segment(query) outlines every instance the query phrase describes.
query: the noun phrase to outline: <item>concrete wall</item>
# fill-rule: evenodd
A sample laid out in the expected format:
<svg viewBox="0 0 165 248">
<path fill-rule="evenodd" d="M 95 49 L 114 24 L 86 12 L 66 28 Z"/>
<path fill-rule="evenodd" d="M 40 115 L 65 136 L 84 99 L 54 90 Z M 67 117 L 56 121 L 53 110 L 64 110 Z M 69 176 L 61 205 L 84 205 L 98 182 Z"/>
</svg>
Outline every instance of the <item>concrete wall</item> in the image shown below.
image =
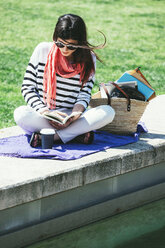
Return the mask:
<svg viewBox="0 0 165 248">
<path fill-rule="evenodd" d="M 32 243 L 73 229 L 124 211 L 165 197 L 165 134 L 163 122 L 164 118 L 161 111 L 159 116 L 158 110 L 159 108 L 155 109 L 156 122 L 153 120 L 148 123 L 149 128 L 149 132 L 141 135 L 140 140 L 136 143 L 117 148 L 109 149 L 105 151 L 90 155 L 74 161 L 41 160 L 0 157 L 0 242 L 1 246 L 6 248 L 23 247 Z M 0 137 L 22 133 L 18 127 L 9 128 L 0 131 Z M 150 107 L 146 111 L 143 120 L 147 123 L 149 116 L 154 115 L 153 110 L 150 114 Z M 162 107 L 162 98 L 158 98 L 158 106 L 160 102 Z"/>
</svg>

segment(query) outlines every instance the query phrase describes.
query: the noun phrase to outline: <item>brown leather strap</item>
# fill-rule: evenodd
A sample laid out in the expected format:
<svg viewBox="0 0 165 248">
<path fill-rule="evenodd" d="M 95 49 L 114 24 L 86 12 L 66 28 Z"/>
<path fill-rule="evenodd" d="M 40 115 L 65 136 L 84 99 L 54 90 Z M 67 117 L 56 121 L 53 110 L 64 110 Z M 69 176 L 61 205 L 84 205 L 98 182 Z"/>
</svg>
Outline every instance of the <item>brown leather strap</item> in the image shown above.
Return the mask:
<svg viewBox="0 0 165 248">
<path fill-rule="evenodd" d="M 117 84 L 113 82 L 108 82 L 114 85 L 119 91 L 123 93 L 123 94 L 127 99 L 127 111 L 130 111 L 131 109 L 131 104 L 129 96 L 124 92 L 125 91 L 121 89 Z M 111 105 L 111 99 L 107 89 L 104 83 L 101 83 L 101 85 L 103 88 L 108 98 L 108 105 L 112 106 Z"/>
<path fill-rule="evenodd" d="M 127 99 L 127 111 L 130 111 L 131 110 L 131 106 L 130 97 L 124 92 L 125 91 L 121 89 L 116 83 L 112 82 L 113 85 L 121 92 L 122 92 Z"/>
<path fill-rule="evenodd" d="M 150 84 L 145 77 L 141 72 L 140 69 L 142 67 L 138 67 L 135 69 L 137 73 L 139 73 L 142 78 L 151 86 Z"/>
<path fill-rule="evenodd" d="M 104 83 L 101 83 L 101 85 L 103 88 L 107 96 L 108 100 L 108 105 L 112 106 L 111 105 L 111 99 L 107 89 Z"/>
</svg>

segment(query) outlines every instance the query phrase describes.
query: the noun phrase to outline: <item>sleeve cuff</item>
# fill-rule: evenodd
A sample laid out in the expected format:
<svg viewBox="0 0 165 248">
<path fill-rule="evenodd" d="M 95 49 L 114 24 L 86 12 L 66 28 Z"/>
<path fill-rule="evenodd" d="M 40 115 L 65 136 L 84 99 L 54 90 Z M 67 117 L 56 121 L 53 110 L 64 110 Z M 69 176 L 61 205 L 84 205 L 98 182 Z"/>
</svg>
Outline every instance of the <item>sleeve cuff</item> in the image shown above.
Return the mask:
<svg viewBox="0 0 165 248">
<path fill-rule="evenodd" d="M 85 109 L 89 106 L 88 105 L 85 101 L 79 101 L 75 103 L 76 104 L 74 105 L 79 104 L 83 105 Z"/>
</svg>

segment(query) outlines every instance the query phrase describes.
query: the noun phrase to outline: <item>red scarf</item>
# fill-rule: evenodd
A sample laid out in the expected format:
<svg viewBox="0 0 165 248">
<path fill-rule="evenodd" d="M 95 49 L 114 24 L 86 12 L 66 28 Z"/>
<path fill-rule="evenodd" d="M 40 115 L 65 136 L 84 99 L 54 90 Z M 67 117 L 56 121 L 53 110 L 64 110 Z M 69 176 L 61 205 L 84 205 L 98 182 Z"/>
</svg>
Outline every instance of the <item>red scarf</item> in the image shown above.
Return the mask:
<svg viewBox="0 0 165 248">
<path fill-rule="evenodd" d="M 43 79 L 44 99 L 45 102 L 50 109 L 55 108 L 56 104 L 56 83 L 57 85 L 56 78 L 56 73 L 60 75 L 61 77 L 68 78 L 72 77 L 80 73 L 80 82 L 81 82 L 83 67 L 81 64 L 70 64 L 66 58 L 66 57 L 62 55 L 60 50 L 54 43 L 49 53 L 47 58 L 47 62 L 45 67 Z"/>
</svg>

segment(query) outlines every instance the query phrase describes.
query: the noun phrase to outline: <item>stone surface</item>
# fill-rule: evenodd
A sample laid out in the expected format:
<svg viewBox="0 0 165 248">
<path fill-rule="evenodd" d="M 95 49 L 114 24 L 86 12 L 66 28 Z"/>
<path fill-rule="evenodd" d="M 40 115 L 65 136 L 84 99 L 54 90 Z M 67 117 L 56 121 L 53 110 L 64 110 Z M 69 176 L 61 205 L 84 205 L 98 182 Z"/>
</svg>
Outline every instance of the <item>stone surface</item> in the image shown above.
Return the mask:
<svg viewBox="0 0 165 248">
<path fill-rule="evenodd" d="M 164 109 L 165 103 L 165 95 L 161 95 L 159 96 L 158 96 L 152 100 L 151 100 L 144 113 L 142 117 L 142 121 L 144 121 L 147 127 L 150 131 L 150 133 L 154 133 L 165 134 L 165 113 Z"/>
<path fill-rule="evenodd" d="M 161 95 L 152 100 L 149 104 L 142 118 L 149 130 L 148 133 L 141 135 L 140 140 L 136 143 L 117 148 L 114 148 L 87 156 L 77 160 L 69 161 L 27 159 L 3 157 L 0 157 L 0 210 L 35 200 L 84 185 L 97 181 L 112 177 L 155 164 L 165 161 L 165 112 L 163 109 L 165 105 L 165 95 Z M 19 127 L 12 127 L 0 130 L 0 137 L 14 136 L 23 132 Z"/>
<path fill-rule="evenodd" d="M 27 248 L 37 248 L 54 247 L 59 248 L 68 246 L 69 247 L 87 248 L 106 247 L 110 248 L 114 247 L 123 248 L 138 248 L 143 247 L 157 248 L 164 247 L 165 237 L 164 239 L 165 225 L 165 199 L 134 209 L 126 212 L 122 214 L 107 218 L 100 221 L 74 230 L 53 238 L 45 240 L 39 243 L 33 245 Z M 159 235 L 154 235 L 156 230 Z M 123 204 L 124 200 L 120 202 Z M 143 235 L 148 234 L 146 237 Z"/>
</svg>

